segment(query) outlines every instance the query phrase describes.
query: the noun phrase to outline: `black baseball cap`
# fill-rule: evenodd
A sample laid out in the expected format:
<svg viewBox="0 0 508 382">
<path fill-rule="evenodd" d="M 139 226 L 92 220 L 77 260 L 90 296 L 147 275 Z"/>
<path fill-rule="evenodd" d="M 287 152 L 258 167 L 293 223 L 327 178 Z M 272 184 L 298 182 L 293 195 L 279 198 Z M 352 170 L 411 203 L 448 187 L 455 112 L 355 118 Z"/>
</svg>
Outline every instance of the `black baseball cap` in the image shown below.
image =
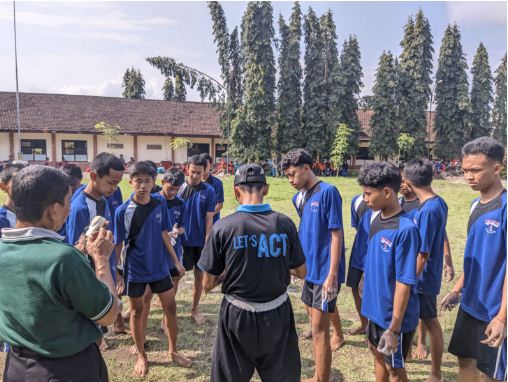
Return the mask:
<svg viewBox="0 0 508 382">
<path fill-rule="evenodd" d="M 264 171 L 262 167 L 256 164 L 244 164 L 237 169 L 235 173 L 234 186 L 242 184 L 260 182 L 266 184 L 266 177 Z"/>
</svg>

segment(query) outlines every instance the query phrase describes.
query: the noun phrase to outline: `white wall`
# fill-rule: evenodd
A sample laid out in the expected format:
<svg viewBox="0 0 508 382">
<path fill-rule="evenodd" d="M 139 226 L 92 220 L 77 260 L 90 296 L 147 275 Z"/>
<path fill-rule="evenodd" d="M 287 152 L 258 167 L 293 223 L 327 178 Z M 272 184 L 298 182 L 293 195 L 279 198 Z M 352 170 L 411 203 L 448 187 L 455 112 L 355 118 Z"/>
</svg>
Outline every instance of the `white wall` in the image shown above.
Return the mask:
<svg viewBox="0 0 508 382">
<path fill-rule="evenodd" d="M 118 156 L 121 154 L 123 154 L 125 161 L 129 161 L 130 157 L 134 157 L 134 137 L 131 135 L 120 135 L 116 137 L 114 143 L 120 143 L 124 145 L 124 149 L 111 149 L 107 147 L 107 140 L 101 135 L 97 135 L 97 153 L 106 152 L 110 152 Z"/>
<path fill-rule="evenodd" d="M 47 153 L 46 154 L 50 161 L 53 159 L 52 156 L 51 133 L 23 133 L 22 131 L 21 135 L 21 139 L 44 139 L 46 142 L 46 149 Z M 17 160 L 16 156 L 19 149 L 19 141 L 17 133 L 15 133 L 14 136 L 14 155 Z M 7 145 L 8 143 L 8 136 L 7 138 Z"/>
<path fill-rule="evenodd" d="M 9 133 L 5 132 L 0 132 L 0 162 L 8 159 L 10 154 Z"/>
<path fill-rule="evenodd" d="M 62 154 L 62 140 L 74 140 L 87 141 L 87 161 L 90 162 L 93 160 L 93 134 L 66 134 L 56 133 L 56 161 L 59 162 L 63 161 Z"/>
<path fill-rule="evenodd" d="M 137 151 L 137 161 L 146 160 L 151 160 L 159 164 L 162 160 L 171 160 L 171 149 L 169 145 L 169 137 L 159 136 L 138 136 L 137 141 L 138 150 Z M 162 150 L 148 150 L 146 146 L 150 144 L 151 145 L 162 145 Z"/>
</svg>

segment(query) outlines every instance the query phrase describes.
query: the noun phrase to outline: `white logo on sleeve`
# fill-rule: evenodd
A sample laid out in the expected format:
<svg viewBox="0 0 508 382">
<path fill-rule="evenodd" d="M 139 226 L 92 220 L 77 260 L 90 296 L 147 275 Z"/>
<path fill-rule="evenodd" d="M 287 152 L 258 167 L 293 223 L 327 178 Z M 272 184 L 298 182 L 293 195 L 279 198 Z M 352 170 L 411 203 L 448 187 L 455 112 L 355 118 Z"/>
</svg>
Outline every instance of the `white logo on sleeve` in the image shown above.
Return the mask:
<svg viewBox="0 0 508 382">
<path fill-rule="evenodd" d="M 492 219 L 487 219 L 486 218 L 485 223 L 487 227 L 486 230 L 487 234 L 494 234 L 497 232 L 497 228 L 499 228 L 500 224 L 500 222 Z"/>
</svg>

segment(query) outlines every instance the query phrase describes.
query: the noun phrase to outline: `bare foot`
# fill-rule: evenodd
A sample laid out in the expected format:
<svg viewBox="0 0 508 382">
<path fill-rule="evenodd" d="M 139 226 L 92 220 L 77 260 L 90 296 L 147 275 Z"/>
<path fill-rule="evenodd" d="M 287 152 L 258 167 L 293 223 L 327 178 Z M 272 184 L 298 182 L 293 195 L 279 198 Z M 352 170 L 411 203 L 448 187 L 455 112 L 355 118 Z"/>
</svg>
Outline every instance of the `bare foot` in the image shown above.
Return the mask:
<svg viewBox="0 0 508 382">
<path fill-rule="evenodd" d="M 148 365 L 146 353 L 145 355 L 138 354 L 137 361 L 134 369 L 132 374 L 137 377 L 145 377 L 148 372 Z"/>
<path fill-rule="evenodd" d="M 191 316 L 194 320 L 197 325 L 201 325 L 205 323 L 206 319 L 203 317 L 199 311 L 192 311 L 191 314 Z"/>
<path fill-rule="evenodd" d="M 343 347 L 345 343 L 345 341 L 343 337 L 340 337 L 333 335 L 330 339 L 331 352 L 336 351 Z"/>
<path fill-rule="evenodd" d="M 418 359 L 422 360 L 427 358 L 428 354 L 427 348 L 425 344 L 418 343 L 415 353 L 415 358 Z"/>
<path fill-rule="evenodd" d="M 306 331 L 301 334 L 300 338 L 304 340 L 308 340 L 312 338 L 312 330 L 310 329 Z"/>
<path fill-rule="evenodd" d="M 367 329 L 361 326 L 356 328 L 348 330 L 348 334 L 353 336 L 356 335 L 365 335 L 367 333 Z"/>
<path fill-rule="evenodd" d="M 191 366 L 192 365 L 192 361 L 177 352 L 170 352 L 169 355 L 170 360 L 180 366 L 187 368 Z"/>
</svg>

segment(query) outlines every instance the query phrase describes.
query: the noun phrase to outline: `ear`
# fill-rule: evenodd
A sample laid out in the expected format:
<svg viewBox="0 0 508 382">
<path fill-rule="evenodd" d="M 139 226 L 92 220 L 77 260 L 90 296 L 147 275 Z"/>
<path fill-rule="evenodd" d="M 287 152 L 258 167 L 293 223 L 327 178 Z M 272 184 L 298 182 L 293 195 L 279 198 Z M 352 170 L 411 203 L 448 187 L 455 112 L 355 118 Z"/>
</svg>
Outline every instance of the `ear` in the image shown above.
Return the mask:
<svg viewBox="0 0 508 382">
<path fill-rule="evenodd" d="M 241 195 L 238 187 L 234 186 L 233 187 L 233 192 L 236 200 L 239 201 L 240 201 L 240 197 Z"/>
<path fill-rule="evenodd" d="M 385 199 L 389 199 L 390 198 L 393 191 L 392 189 L 388 187 L 384 187 L 383 190 L 383 194 L 384 192 Z"/>
<path fill-rule="evenodd" d="M 133 185 L 132 179 L 128 179 L 130 180 L 128 181 L 131 186 Z"/>
<path fill-rule="evenodd" d="M 503 167 L 501 163 L 496 162 L 494 166 L 494 171 L 495 175 L 499 175 Z"/>
<path fill-rule="evenodd" d="M 90 178 L 92 181 L 96 181 L 97 179 L 97 173 L 92 171 L 90 173 Z"/>
<path fill-rule="evenodd" d="M 263 196 L 266 196 L 268 194 L 269 188 L 269 184 L 266 184 L 263 188 Z"/>
</svg>

